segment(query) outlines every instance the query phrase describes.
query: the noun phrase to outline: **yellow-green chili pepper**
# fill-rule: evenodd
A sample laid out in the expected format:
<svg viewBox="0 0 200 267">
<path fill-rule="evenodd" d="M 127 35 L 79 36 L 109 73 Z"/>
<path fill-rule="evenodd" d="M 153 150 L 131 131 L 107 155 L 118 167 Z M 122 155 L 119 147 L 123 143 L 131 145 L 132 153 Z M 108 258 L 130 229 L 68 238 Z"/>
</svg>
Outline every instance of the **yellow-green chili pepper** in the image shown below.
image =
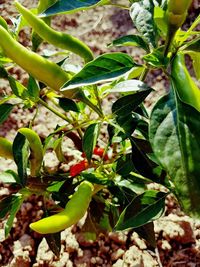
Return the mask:
<svg viewBox="0 0 200 267">
<path fill-rule="evenodd" d="M 39 14 L 46 10 L 48 8 L 55 3 L 56 0 L 39 0 L 37 10 L 37 14 Z M 32 33 L 32 49 L 34 52 L 37 51 L 38 48 L 41 43 L 42 43 L 43 39 L 34 31 Z M 50 25 L 51 23 L 51 16 L 48 17 L 44 18 L 43 17 L 43 21 L 47 24 Z"/>
<path fill-rule="evenodd" d="M 93 185 L 89 182 L 85 181 L 83 181 L 78 187 L 77 191 L 73 194 L 71 198 L 66 205 L 65 209 L 59 213 L 40 220 L 34 223 L 30 223 L 30 228 L 37 232 L 41 234 L 46 234 L 55 233 L 63 230 L 71 226 L 79 221 L 85 214 L 89 206 L 92 196 L 93 189 Z"/>
<path fill-rule="evenodd" d="M 13 159 L 12 144 L 10 141 L 5 138 L 1 137 L 0 138 L 0 157 L 3 157 L 9 159 Z"/>
<path fill-rule="evenodd" d="M 71 76 L 61 69 L 58 65 L 27 49 L 22 45 L 12 38 L 12 36 L 0 25 L 0 46 L 3 50 L 6 55 L 21 67 L 38 80 L 44 83 L 53 89 L 58 90 L 69 80 Z"/>
<path fill-rule="evenodd" d="M 31 12 L 16 1 L 15 5 L 18 10 L 23 16 L 26 20 L 31 26 L 38 35 L 49 43 L 60 48 L 65 49 L 74 53 L 84 58 L 85 62 L 89 62 L 89 61 L 93 60 L 93 55 L 89 47 L 81 41 L 78 39 L 68 34 L 57 31 L 56 31 L 49 26 L 41 19 L 36 16 Z"/>
<path fill-rule="evenodd" d="M 31 151 L 30 160 L 30 164 L 31 176 L 38 176 L 42 165 L 43 157 L 43 147 L 40 138 L 36 132 L 31 129 L 27 128 L 22 128 L 18 130 L 18 131 L 25 136 L 29 143 L 29 144 Z"/>
<path fill-rule="evenodd" d="M 195 83 L 191 77 L 186 67 L 185 63 L 184 54 L 182 53 L 178 53 L 173 60 L 172 65 L 171 72 L 172 70 L 172 83 L 178 94 L 178 95 L 182 101 L 192 106 L 197 109 L 200 113 L 200 90 Z"/>
<path fill-rule="evenodd" d="M 190 7 L 192 0 L 170 0 L 168 1 L 168 5 L 167 14 L 166 12 L 168 24 L 172 27 L 177 30 L 180 26 L 181 27 L 185 20 L 187 16 L 188 8 Z"/>
<path fill-rule="evenodd" d="M 0 25 L 6 29 L 7 30 L 8 30 L 8 26 L 5 20 L 0 16 Z"/>
</svg>

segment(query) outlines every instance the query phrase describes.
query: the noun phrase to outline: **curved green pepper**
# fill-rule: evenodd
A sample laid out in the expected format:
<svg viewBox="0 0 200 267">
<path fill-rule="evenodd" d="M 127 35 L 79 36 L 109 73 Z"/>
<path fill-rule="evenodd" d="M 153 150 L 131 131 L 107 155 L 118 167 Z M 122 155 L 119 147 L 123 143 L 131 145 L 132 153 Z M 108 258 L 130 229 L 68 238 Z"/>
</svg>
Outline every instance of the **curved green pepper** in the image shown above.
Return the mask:
<svg viewBox="0 0 200 267">
<path fill-rule="evenodd" d="M 37 10 L 37 14 L 39 14 L 46 10 L 48 8 L 55 3 L 56 0 L 39 0 Z M 34 30 L 32 33 L 32 49 L 34 52 L 37 51 L 38 47 L 39 47 L 43 40 Z M 51 23 L 51 17 L 45 17 L 47 18 L 43 18 L 43 20 L 46 24 L 50 25 Z"/>
<path fill-rule="evenodd" d="M 5 20 L 0 16 L 0 25 L 8 31 L 8 26 Z"/>
<path fill-rule="evenodd" d="M 0 138 L 0 157 L 3 157 L 9 159 L 13 159 L 12 144 L 10 141 L 5 138 L 1 137 Z"/>
<path fill-rule="evenodd" d="M 69 80 L 71 76 L 61 69 L 58 65 L 27 49 L 22 45 L 12 38 L 10 34 L 0 25 L 0 46 L 3 50 L 6 55 L 21 67 L 38 80 L 44 83 L 54 90 L 58 90 Z"/>
<path fill-rule="evenodd" d="M 31 12 L 16 1 L 15 5 L 18 10 L 39 36 L 51 44 L 60 48 L 65 49 L 74 53 L 84 58 L 85 62 L 89 62 L 89 61 L 93 60 L 93 55 L 89 47 L 81 41 L 78 39 L 68 34 L 56 31 L 50 27 L 41 19 L 36 16 Z"/>
<path fill-rule="evenodd" d="M 187 16 L 188 8 L 190 7 L 192 0 L 170 0 L 168 1 L 168 5 L 167 14 L 166 12 L 168 24 L 172 27 L 177 30 L 180 26 L 181 27 L 185 20 Z"/>
<path fill-rule="evenodd" d="M 171 67 L 172 75 L 172 83 L 177 92 L 180 99 L 184 102 L 192 106 L 197 110 L 200 112 L 200 90 L 195 83 L 191 77 L 186 67 L 185 63 L 184 54 L 182 53 L 178 53 L 175 57 L 172 63 L 172 69 Z"/>
<path fill-rule="evenodd" d="M 40 138 L 36 132 L 31 129 L 27 128 L 22 128 L 18 130 L 18 131 L 25 136 L 29 143 L 29 144 L 31 151 L 30 160 L 30 164 L 31 176 L 38 176 L 42 165 L 43 157 L 43 147 Z"/>
<path fill-rule="evenodd" d="M 30 224 L 30 228 L 37 232 L 41 234 L 46 234 L 55 233 L 63 230 L 71 226 L 79 221 L 85 214 L 89 206 L 92 196 L 93 189 L 93 185 L 89 182 L 85 181 L 83 181 L 78 187 L 77 191 L 73 194 L 71 198 L 66 205 L 65 209 L 59 213 L 40 220 L 36 222 Z"/>
</svg>

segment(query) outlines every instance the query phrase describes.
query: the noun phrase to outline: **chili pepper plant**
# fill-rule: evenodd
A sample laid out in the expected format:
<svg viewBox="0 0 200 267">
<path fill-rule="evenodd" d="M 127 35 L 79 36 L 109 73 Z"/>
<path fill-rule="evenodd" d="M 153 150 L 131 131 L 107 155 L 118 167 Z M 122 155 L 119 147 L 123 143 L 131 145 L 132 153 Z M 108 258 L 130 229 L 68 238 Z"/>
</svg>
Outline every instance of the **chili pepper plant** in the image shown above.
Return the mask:
<svg viewBox="0 0 200 267">
<path fill-rule="evenodd" d="M 163 215 L 165 208 L 165 199 L 171 192 L 176 197 L 185 213 L 196 218 L 200 218 L 200 91 L 196 83 L 200 78 L 200 33 L 195 28 L 200 22 L 199 15 L 186 31 L 181 28 L 187 18 L 191 0 L 149 0 L 129 1 L 128 5 L 117 4 L 109 0 L 88 0 L 87 2 L 79 0 L 39 0 L 37 8 L 30 10 L 15 1 L 14 5 L 19 13 L 12 26 L 8 26 L 5 20 L 0 16 L 0 78 L 8 80 L 12 93 L 0 98 L 0 123 L 5 122 L 15 106 L 23 105 L 24 109 L 34 109 L 34 116 L 29 123 L 17 131 L 13 141 L 0 136 L 0 156 L 15 161 L 17 171 L 9 170 L 0 174 L 0 180 L 15 189 L 13 194 L 2 199 L 0 203 L 0 218 L 5 220 L 5 238 L 9 235 L 15 216 L 24 200 L 33 194 L 43 196 L 44 206 L 44 218 L 30 224 L 31 229 L 45 235 L 51 249 L 58 255 L 60 248 L 59 236 L 61 231 L 77 223 L 85 214 L 85 222 L 82 228 L 85 238 L 96 239 L 100 233 L 132 229 L 149 242 L 151 246 L 156 247 L 153 221 Z M 68 14 L 104 5 L 107 9 L 112 5 L 128 10 L 138 33 L 124 36 L 110 41 L 109 47 L 116 48 L 116 52 L 109 52 L 96 57 L 88 46 L 77 38 L 67 33 L 56 31 L 51 26 L 51 18 L 60 14 Z M 39 106 L 43 106 L 63 120 L 63 126 L 58 125 L 44 140 L 33 129 Z M 169 88 L 164 88 L 166 93 L 156 102 L 150 112 L 145 106 L 145 99 L 156 91 L 145 82 L 151 70 L 161 70 L 170 84 Z M 60 164 L 70 164 L 69 172 L 58 169 L 52 172 L 45 168 L 44 155 L 49 151 L 55 152 Z M 71 139 L 77 151 L 82 152 L 82 159 L 72 166 L 63 151 L 63 143 L 64 139 Z M 126 53 L 117 52 L 118 47 L 124 46 L 137 47 L 145 51 L 139 62 Z M 44 40 L 60 50 L 56 53 L 62 56 L 61 61 L 55 61 L 51 55 L 45 56 L 40 47 Z M 31 28 L 32 47 L 26 47 L 19 43 L 19 34 L 24 25 Z M 16 64 L 26 71 L 29 76 L 27 84 L 23 84 L 8 72 Z M 78 71 L 69 71 L 67 67 L 70 54 L 76 54 L 82 60 Z M 194 70 L 195 78 L 191 76 L 186 64 L 186 56 L 190 58 Z M 104 102 L 111 94 L 115 100 L 110 105 L 110 110 L 105 107 Z M 49 199 L 55 201 L 55 205 L 44 205 Z"/>
</svg>

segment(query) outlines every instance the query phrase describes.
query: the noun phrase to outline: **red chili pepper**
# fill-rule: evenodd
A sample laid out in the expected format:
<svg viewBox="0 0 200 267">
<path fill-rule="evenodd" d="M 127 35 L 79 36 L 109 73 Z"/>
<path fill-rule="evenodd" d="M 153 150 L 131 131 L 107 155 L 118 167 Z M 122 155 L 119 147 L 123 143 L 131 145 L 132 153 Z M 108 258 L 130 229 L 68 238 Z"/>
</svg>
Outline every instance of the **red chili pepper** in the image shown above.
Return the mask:
<svg viewBox="0 0 200 267">
<path fill-rule="evenodd" d="M 97 155 L 101 157 L 101 158 L 104 157 L 104 160 L 108 160 L 108 155 L 106 154 L 104 155 L 105 150 L 103 148 L 95 147 L 93 153 L 95 155 Z"/>
<path fill-rule="evenodd" d="M 88 168 L 88 164 L 87 160 L 82 160 L 82 161 L 70 167 L 70 176 L 74 177 L 75 176 L 82 172 L 84 170 Z"/>
<path fill-rule="evenodd" d="M 104 150 L 105 151 L 104 149 L 99 147 L 95 147 L 93 151 L 93 154 L 98 156 L 102 158 L 104 156 L 104 160 L 108 160 L 109 159 L 107 154 L 104 155 Z M 83 151 L 82 156 L 82 157 L 86 157 L 85 153 Z"/>
</svg>

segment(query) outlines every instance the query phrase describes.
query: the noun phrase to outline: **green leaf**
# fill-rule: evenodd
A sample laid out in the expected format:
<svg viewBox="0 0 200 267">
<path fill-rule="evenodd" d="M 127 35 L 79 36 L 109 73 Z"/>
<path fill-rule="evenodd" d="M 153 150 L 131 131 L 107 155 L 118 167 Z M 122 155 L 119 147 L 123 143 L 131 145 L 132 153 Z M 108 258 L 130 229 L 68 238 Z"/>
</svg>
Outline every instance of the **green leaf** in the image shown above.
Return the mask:
<svg viewBox="0 0 200 267">
<path fill-rule="evenodd" d="M 8 78 L 8 74 L 6 70 L 3 66 L 0 65 L 0 78 L 6 78 L 7 79 Z M 0 56 L 0 61 L 1 59 L 1 54 Z M 1 65 L 1 61 L 0 63 Z"/>
<path fill-rule="evenodd" d="M 13 196 L 10 207 L 9 212 L 10 214 L 6 222 L 5 227 L 5 237 L 7 237 L 12 227 L 14 219 L 23 201 L 23 198 L 21 194 L 19 195 L 15 194 L 17 195 L 13 195 Z"/>
<path fill-rule="evenodd" d="M 149 159 L 147 155 L 147 153 L 150 153 L 151 151 L 151 147 L 147 147 L 149 146 L 149 142 L 145 140 L 144 140 L 140 142 L 140 140 L 136 138 L 130 137 L 131 144 L 132 148 L 132 161 L 134 166 L 138 173 L 145 177 L 154 181 L 155 181 L 157 177 L 155 172 L 154 174 L 154 169 L 156 166 L 156 164 Z"/>
<path fill-rule="evenodd" d="M 124 53 L 108 53 L 102 55 L 85 65 L 81 71 L 72 77 L 72 79 L 65 84 L 61 90 L 61 91 L 65 91 L 67 89 L 71 89 L 82 86 L 87 85 L 96 84 L 100 82 L 103 82 L 113 80 L 113 79 L 121 76 L 131 70 L 133 67 L 138 66 L 133 60 L 131 57 Z"/>
<path fill-rule="evenodd" d="M 45 235 L 45 238 L 47 242 L 49 247 L 56 256 L 59 257 L 61 248 L 61 236 L 60 232 L 57 233 Z"/>
<path fill-rule="evenodd" d="M 138 228 L 135 228 L 134 231 L 137 232 L 140 237 L 145 239 L 145 241 L 147 241 L 150 245 L 151 246 L 154 248 L 156 248 L 156 240 L 155 235 L 154 226 L 153 222 L 151 222 L 149 223 L 144 225 Z"/>
<path fill-rule="evenodd" d="M 116 171 L 115 169 L 116 173 L 117 173 L 124 176 L 128 175 L 130 172 L 135 170 L 132 160 L 132 154 L 130 153 L 128 154 L 127 154 L 121 157 L 117 160 Z"/>
<path fill-rule="evenodd" d="M 0 181 L 4 183 L 10 184 L 14 183 L 18 183 L 19 182 L 19 178 L 15 172 L 11 170 L 7 170 L 7 171 L 0 173 Z"/>
<path fill-rule="evenodd" d="M 147 84 L 139 80 L 134 79 L 132 80 L 128 80 L 117 83 L 115 86 L 110 89 L 109 90 L 110 93 L 134 93 L 147 90 L 153 90 Z M 107 91 L 108 90 L 104 91 L 107 92 Z"/>
<path fill-rule="evenodd" d="M 148 52 L 149 52 L 149 48 L 147 44 L 141 36 L 137 35 L 126 35 L 114 40 L 113 42 L 108 45 L 109 47 L 112 46 L 134 46 L 134 47 L 136 46 L 141 48 Z"/>
<path fill-rule="evenodd" d="M 198 38 L 194 40 L 189 43 L 189 46 L 186 42 L 186 46 L 185 50 L 189 51 L 200 52 L 200 38 Z"/>
<path fill-rule="evenodd" d="M 104 173 L 100 173 L 96 171 L 90 172 L 85 171 L 81 172 L 81 177 L 88 181 L 90 181 L 92 183 L 103 185 L 108 185 L 112 186 L 113 185 L 113 181 L 110 180 Z"/>
<path fill-rule="evenodd" d="M 35 79 L 31 76 L 29 76 L 28 84 L 27 86 L 28 94 L 30 98 L 33 102 L 37 102 L 39 100 L 40 90 L 40 89 Z"/>
<path fill-rule="evenodd" d="M 123 116 L 128 114 L 135 110 L 144 100 L 152 91 L 152 89 L 148 89 L 146 90 L 125 96 L 120 98 L 113 104 L 112 108 L 112 112 L 117 115 Z"/>
<path fill-rule="evenodd" d="M 14 106 L 14 105 L 7 103 L 3 103 L 5 104 L 1 104 L 0 107 L 0 124 L 2 124 L 5 120 L 6 122 L 6 120 L 11 112 Z"/>
<path fill-rule="evenodd" d="M 28 141 L 27 141 L 25 136 L 18 132 L 13 142 L 13 152 L 14 160 L 17 166 L 18 172 L 18 174 L 20 181 L 19 181 L 22 186 L 24 186 L 26 182 L 27 176 L 27 169 L 29 153 L 28 145 Z"/>
<path fill-rule="evenodd" d="M 154 20 L 156 24 L 156 25 L 159 30 L 160 35 L 165 37 L 166 36 L 167 36 L 168 27 L 166 17 L 165 11 L 160 7 L 158 7 L 158 6 L 154 8 Z"/>
<path fill-rule="evenodd" d="M 149 190 L 140 195 L 135 197 L 129 205 L 123 210 L 115 227 L 115 230 L 124 230 L 130 228 L 136 228 L 151 222 L 157 219 L 163 214 L 165 207 L 165 198 L 167 194 L 162 192 L 160 192 L 153 190 Z"/>
<path fill-rule="evenodd" d="M 88 1 L 82 0 L 58 0 L 57 2 L 42 13 L 41 17 L 43 17 L 55 15 L 62 13 L 69 14 L 76 12 L 80 10 L 84 10 L 95 7 L 96 6 L 101 5 L 109 1 L 101 0 L 86 0 Z"/>
<path fill-rule="evenodd" d="M 78 106 L 72 99 L 64 98 L 59 98 L 59 105 L 65 112 L 72 111 L 76 112 L 80 112 L 80 110 Z"/>
<path fill-rule="evenodd" d="M 162 47 L 158 49 L 154 49 L 154 51 L 153 52 L 148 54 L 144 56 L 143 57 L 144 60 L 150 65 L 157 68 L 165 66 L 168 64 L 168 59 L 163 55 L 163 51 Z"/>
<path fill-rule="evenodd" d="M 134 24 L 138 31 L 146 41 L 148 43 L 153 47 L 155 48 L 156 46 L 156 40 L 157 30 L 156 26 L 154 22 L 154 7 L 153 0 L 144 0 L 146 1 L 141 1 L 133 4 L 131 7 L 130 11 L 130 15 L 132 19 Z"/>
<path fill-rule="evenodd" d="M 89 161 L 90 161 L 93 153 L 93 151 L 96 145 L 97 139 L 98 138 L 101 125 L 100 123 L 93 123 L 95 124 L 91 124 L 86 130 L 83 137 L 83 150 L 85 153 L 88 160 Z"/>
<path fill-rule="evenodd" d="M 162 97 L 157 103 L 152 112 L 150 122 L 150 140 L 156 157 L 164 168 L 168 173 L 175 185 L 175 189 L 178 197 L 185 211 L 189 214 L 200 218 L 200 172 L 200 138 L 199 131 L 200 113 L 196 109 L 180 100 L 178 96 L 172 94 Z"/>
<path fill-rule="evenodd" d="M 10 86 L 14 94 L 18 97 L 22 99 L 26 99 L 28 96 L 27 90 L 21 83 L 16 80 L 11 76 L 9 76 L 8 79 Z"/>
<path fill-rule="evenodd" d="M 191 57 L 193 62 L 193 66 L 195 73 L 197 79 L 200 80 L 200 67 L 199 69 L 200 63 L 200 52 L 188 52 L 188 53 Z M 200 46 L 200 41 L 199 44 Z M 200 102 L 200 99 L 199 100 Z"/>
</svg>

